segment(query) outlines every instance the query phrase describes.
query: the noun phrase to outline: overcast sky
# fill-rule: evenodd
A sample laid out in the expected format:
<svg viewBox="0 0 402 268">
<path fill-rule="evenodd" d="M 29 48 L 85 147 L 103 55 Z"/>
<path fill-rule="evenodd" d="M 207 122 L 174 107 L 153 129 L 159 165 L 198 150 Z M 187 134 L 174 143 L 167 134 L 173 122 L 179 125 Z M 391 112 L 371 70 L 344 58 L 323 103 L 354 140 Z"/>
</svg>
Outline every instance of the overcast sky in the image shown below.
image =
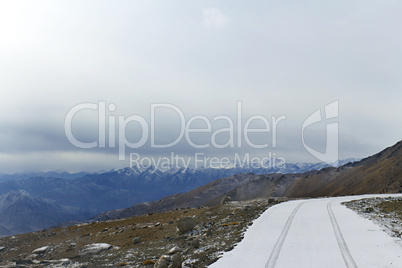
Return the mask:
<svg viewBox="0 0 402 268">
<path fill-rule="evenodd" d="M 402 136 L 402 33 L 400 29 L 402 2 L 393 0 L 323 1 L 312 0 L 296 1 L 281 0 L 259 1 L 14 1 L 0 1 L 0 173 L 34 170 L 94 171 L 129 166 L 128 161 L 118 161 L 118 148 L 112 148 L 107 141 L 104 148 L 80 149 L 71 144 L 65 133 L 65 118 L 70 109 L 81 103 L 98 103 L 103 101 L 116 107 L 114 111 L 107 111 L 107 116 L 115 118 L 136 115 L 150 123 L 150 104 L 167 103 L 181 110 L 186 120 L 197 115 L 204 116 L 211 121 L 213 131 L 227 126 L 224 120 L 212 120 L 217 116 L 229 116 L 237 127 L 238 102 L 242 107 L 242 125 L 251 116 L 260 115 L 270 121 L 271 133 L 251 133 L 253 144 L 268 144 L 267 148 L 257 149 L 245 145 L 221 148 L 212 145 L 203 149 L 193 148 L 183 136 L 178 145 L 167 148 L 151 148 L 149 139 L 138 149 L 126 148 L 126 153 L 138 153 L 142 156 L 163 156 L 172 153 L 191 156 L 198 151 L 211 156 L 231 156 L 235 153 L 263 156 L 271 152 L 291 162 L 318 162 L 303 146 L 301 133 L 303 124 L 309 115 L 335 101 L 339 101 L 339 117 L 329 120 L 339 125 L 339 158 L 366 157 L 396 143 Z M 72 121 L 74 138 L 82 142 L 99 141 L 97 111 L 87 109 L 76 113 Z M 167 143 L 179 135 L 181 126 L 177 112 L 166 108 L 157 110 L 155 131 L 156 141 Z M 305 129 L 305 142 L 311 147 L 325 152 L 326 122 L 322 121 Z M 127 124 L 126 134 L 129 141 L 134 142 L 140 140 L 142 131 L 138 122 Z M 272 116 L 287 116 L 277 126 L 276 147 L 272 143 Z M 194 143 L 207 144 L 213 134 L 205 133 L 191 136 Z M 215 138 L 223 145 L 228 139 L 229 133 L 222 133 Z M 262 120 L 254 120 L 254 128 L 263 128 Z M 202 120 L 195 120 L 194 126 L 204 127 Z"/>
</svg>

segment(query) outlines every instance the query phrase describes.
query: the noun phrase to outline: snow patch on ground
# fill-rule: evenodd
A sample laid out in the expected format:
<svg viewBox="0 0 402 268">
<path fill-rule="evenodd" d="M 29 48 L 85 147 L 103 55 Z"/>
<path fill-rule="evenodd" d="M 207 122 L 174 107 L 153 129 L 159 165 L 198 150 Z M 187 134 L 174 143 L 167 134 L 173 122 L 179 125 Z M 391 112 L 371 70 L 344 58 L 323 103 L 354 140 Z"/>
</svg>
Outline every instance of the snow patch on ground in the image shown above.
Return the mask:
<svg viewBox="0 0 402 268">
<path fill-rule="evenodd" d="M 92 244 L 86 245 L 80 253 L 80 255 L 96 254 L 101 252 L 104 251 L 111 249 L 113 246 L 109 245 L 111 244 L 103 243 L 96 243 Z"/>
</svg>

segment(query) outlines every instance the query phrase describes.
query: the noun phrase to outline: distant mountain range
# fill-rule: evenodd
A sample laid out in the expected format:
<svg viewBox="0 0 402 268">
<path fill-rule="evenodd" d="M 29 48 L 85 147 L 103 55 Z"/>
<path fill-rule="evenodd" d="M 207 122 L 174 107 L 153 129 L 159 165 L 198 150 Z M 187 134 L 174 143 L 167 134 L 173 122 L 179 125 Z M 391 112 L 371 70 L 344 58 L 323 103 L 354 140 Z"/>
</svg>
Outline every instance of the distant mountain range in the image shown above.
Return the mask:
<svg viewBox="0 0 402 268">
<path fill-rule="evenodd" d="M 235 175 L 213 181 L 186 193 L 171 195 L 156 201 L 138 204 L 126 209 L 121 209 L 105 212 L 92 218 L 99 221 L 127 217 L 147 213 L 168 211 L 176 208 L 193 207 L 218 204 L 226 196 L 238 201 L 260 198 L 279 197 L 312 197 L 369 194 L 386 193 L 402 193 L 402 140 L 396 144 L 372 156 L 353 163 L 349 163 L 339 167 L 328 167 L 318 170 L 295 174 L 266 174 L 262 175 L 252 173 Z"/>
<path fill-rule="evenodd" d="M 80 178 L 90 173 L 85 172 L 73 173 L 72 173 L 64 171 L 50 171 L 46 172 L 20 172 L 12 174 L 1 174 L 0 172 L 0 183 L 12 180 L 21 180 L 28 179 L 34 177 L 42 177 L 47 178 L 51 177 L 55 178 L 72 179 Z"/>
<path fill-rule="evenodd" d="M 124 173 L 127 175 L 136 175 L 144 172 L 151 173 L 166 173 L 170 174 L 180 172 L 184 170 L 190 171 L 193 170 L 217 170 L 212 168 L 200 168 L 196 169 L 191 167 L 186 169 L 183 167 L 176 167 L 161 169 L 157 169 L 153 166 L 143 167 L 138 167 L 134 166 L 133 168 L 127 168 L 107 171 L 89 172 L 84 172 L 72 173 L 62 170 L 42 172 L 19 172 L 11 174 L 6 174 L 0 173 L 0 183 L 3 182 L 17 180 L 23 180 L 35 177 L 51 178 L 74 179 L 82 178 L 87 175 L 93 175 L 110 174 L 115 172 L 120 173 Z M 311 170 L 317 170 L 331 166 L 331 165 L 322 162 L 320 163 L 286 163 L 282 166 L 276 166 L 269 168 L 251 168 L 246 165 L 242 167 L 236 167 L 224 168 L 234 172 L 241 172 L 245 173 L 252 172 L 260 174 L 269 173 L 302 173 Z M 332 164 L 332 166 L 339 166 L 351 162 L 355 162 L 360 159 L 355 158 L 347 158 L 349 159 L 340 160 L 336 165 Z"/>
<path fill-rule="evenodd" d="M 287 164 L 280 168 L 265 169 L 261 168 L 238 167 L 217 169 L 213 168 L 175 168 L 160 170 L 151 166 L 143 168 L 136 167 L 95 173 L 71 173 L 60 171 L 29 173 L 20 173 L 0 176 L 0 211 L 0 236 L 32 231 L 41 229 L 68 221 L 82 221 L 85 217 L 89 218 L 105 211 L 130 207 L 135 204 L 153 201 L 172 194 L 185 193 L 215 180 L 243 173 L 263 174 L 272 173 L 299 173 L 322 168 L 329 165 L 321 163 L 309 164 L 305 162 L 296 164 Z"/>
</svg>

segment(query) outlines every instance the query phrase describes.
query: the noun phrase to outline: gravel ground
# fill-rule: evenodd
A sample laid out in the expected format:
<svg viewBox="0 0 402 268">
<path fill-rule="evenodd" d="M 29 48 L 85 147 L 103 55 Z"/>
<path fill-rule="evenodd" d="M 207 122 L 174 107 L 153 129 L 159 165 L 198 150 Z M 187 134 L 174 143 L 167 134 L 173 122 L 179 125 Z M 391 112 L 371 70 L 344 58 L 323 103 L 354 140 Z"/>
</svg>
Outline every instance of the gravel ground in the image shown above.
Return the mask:
<svg viewBox="0 0 402 268">
<path fill-rule="evenodd" d="M 387 198 L 370 198 L 364 199 L 348 202 L 342 203 L 349 208 L 354 210 L 360 215 L 373 221 L 383 227 L 384 230 L 392 236 L 402 238 L 402 198 L 389 197 Z"/>
<path fill-rule="evenodd" d="M 168 254 L 168 251 L 174 247 L 178 247 L 183 260 L 183 267 L 205 267 L 214 262 L 221 256 L 223 252 L 231 250 L 243 238 L 243 234 L 256 218 L 269 207 L 286 199 L 260 199 L 249 201 L 235 201 L 212 207 L 190 208 L 155 214 L 143 215 L 124 219 L 102 222 L 96 222 L 8 237 L 0 238 L 0 267 L 152 267 L 161 255 Z M 196 225 L 192 230 L 183 233 L 177 232 L 177 222 L 183 217 L 189 217 L 195 219 Z"/>
</svg>

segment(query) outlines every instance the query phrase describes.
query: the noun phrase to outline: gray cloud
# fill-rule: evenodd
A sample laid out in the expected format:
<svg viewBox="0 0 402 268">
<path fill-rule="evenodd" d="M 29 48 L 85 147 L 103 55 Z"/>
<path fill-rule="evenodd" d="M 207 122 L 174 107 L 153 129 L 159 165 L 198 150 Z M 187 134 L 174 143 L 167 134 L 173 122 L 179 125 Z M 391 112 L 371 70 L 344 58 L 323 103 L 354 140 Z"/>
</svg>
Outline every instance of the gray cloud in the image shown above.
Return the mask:
<svg viewBox="0 0 402 268">
<path fill-rule="evenodd" d="M 253 3 L 233 2 L 229 5 L 222 1 L 196 3 L 127 1 L 112 4 L 107 1 L 72 1 L 64 2 L 42 1 L 13 1 L 0 3 L 0 73 L 0 113 L 0 172 L 12 172 L 29 169 L 36 170 L 58 169 L 79 170 L 93 170 L 127 165 L 116 160 L 117 148 L 79 149 L 70 144 L 64 134 L 64 119 L 70 108 L 80 103 L 105 101 L 117 105 L 116 111 L 107 115 L 118 116 L 140 115 L 149 121 L 150 103 L 170 103 L 180 108 L 187 119 L 195 115 L 202 115 L 211 119 L 215 116 L 227 115 L 235 119 L 237 101 L 242 101 L 244 118 L 259 114 L 269 119 L 273 116 L 287 115 L 278 130 L 278 147 L 254 150 L 248 147 L 219 149 L 209 148 L 201 150 L 211 155 L 230 155 L 236 152 L 264 155 L 269 151 L 274 151 L 292 161 L 316 161 L 301 145 L 301 125 L 310 114 L 335 100 L 339 101 L 340 158 L 363 157 L 374 153 L 400 140 L 402 132 L 401 104 L 402 34 L 399 30 L 402 20 L 398 12 L 402 4 L 395 1 L 339 1 L 330 3 L 279 1 Z M 74 119 L 74 134 L 82 141 L 97 141 L 97 112 L 85 111 Z M 177 136 L 177 119 L 172 114 L 160 115 L 159 141 L 165 142 Z M 190 155 L 198 151 L 183 141 L 173 148 L 157 150 L 150 148 L 148 143 L 134 151 L 147 155 L 162 155 L 174 152 Z M 306 140 L 311 146 L 320 150 L 324 149 L 325 123 L 308 128 Z M 127 131 L 138 138 L 138 126 L 131 124 Z M 255 135 L 255 143 L 264 143 L 267 137 Z M 194 141 L 205 144 L 206 136 L 201 135 Z M 225 142 L 225 137 L 221 134 L 219 142 Z M 215 128 L 224 126 L 216 123 Z"/>
</svg>

